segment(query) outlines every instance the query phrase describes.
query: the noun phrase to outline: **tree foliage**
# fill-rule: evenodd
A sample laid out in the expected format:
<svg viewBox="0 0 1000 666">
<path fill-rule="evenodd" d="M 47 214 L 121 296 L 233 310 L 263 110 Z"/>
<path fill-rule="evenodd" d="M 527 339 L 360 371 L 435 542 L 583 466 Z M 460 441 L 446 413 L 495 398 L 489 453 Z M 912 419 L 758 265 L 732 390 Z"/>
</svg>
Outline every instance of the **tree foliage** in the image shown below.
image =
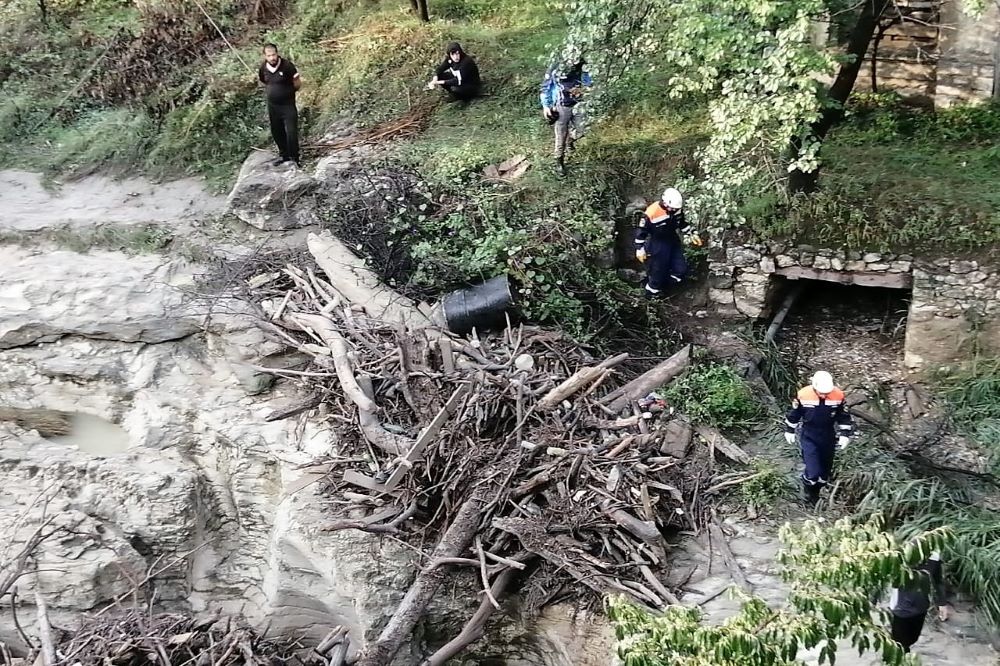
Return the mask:
<svg viewBox="0 0 1000 666">
<path fill-rule="evenodd" d="M 777 190 L 788 181 L 788 174 L 801 176 L 791 182 L 813 181 L 819 165 L 819 147 L 828 130 L 840 117 L 857 75 L 857 69 L 878 24 L 878 18 L 891 0 L 871 0 L 867 3 L 837 0 L 570 0 L 566 3 L 569 31 L 560 57 L 565 61 L 585 53 L 608 89 L 627 79 L 618 75 L 627 70 L 666 73 L 665 95 L 672 99 L 693 95 L 708 101 L 712 136 L 699 153 L 701 175 L 685 185 L 694 211 L 711 218 L 714 227 L 739 221 L 738 206 L 743 194 L 759 192 L 762 184 Z M 832 18 L 847 24 L 845 45 L 837 45 L 817 33 L 817 25 Z"/>
<path fill-rule="evenodd" d="M 772 608 L 760 597 L 739 594 L 742 603 L 740 612 L 718 625 L 705 625 L 700 609 L 672 605 L 661 616 L 655 617 L 620 598 L 609 599 L 607 608 L 616 628 L 618 656 L 628 666 L 796 666 L 806 663 L 797 657 L 801 650 L 820 648 L 819 663 L 834 663 L 838 643 L 847 641 L 861 652 L 877 651 L 885 663 L 894 666 L 916 663 L 889 637 L 885 615 L 872 601 L 879 589 L 906 584 L 915 574 L 912 567 L 945 545 L 950 536 L 946 529 L 929 530 L 903 542 L 885 530 L 879 517 L 863 522 L 843 519 L 828 527 L 811 520 L 798 527 L 784 526 L 780 535 L 788 548 L 778 555 L 790 588 L 786 608 Z"/>
</svg>

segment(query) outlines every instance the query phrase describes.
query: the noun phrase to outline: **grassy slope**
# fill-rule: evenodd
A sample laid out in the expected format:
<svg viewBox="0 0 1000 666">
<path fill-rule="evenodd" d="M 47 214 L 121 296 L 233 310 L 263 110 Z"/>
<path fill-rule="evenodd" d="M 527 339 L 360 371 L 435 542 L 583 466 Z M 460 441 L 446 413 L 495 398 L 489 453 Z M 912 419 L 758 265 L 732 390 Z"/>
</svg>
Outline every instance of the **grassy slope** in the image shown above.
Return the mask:
<svg viewBox="0 0 1000 666">
<path fill-rule="evenodd" d="M 301 96 L 306 137 L 316 139 L 330 118 L 346 112 L 366 125 L 394 117 L 434 96 L 420 90 L 446 41 L 459 38 L 478 57 L 491 95 L 461 112 L 446 104 L 437 107 L 424 134 L 398 147 L 399 155 L 441 184 L 461 180 L 464 173 L 524 152 L 537 164 L 547 163 L 550 134 L 539 118 L 535 92 L 545 57 L 564 32 L 556 5 L 528 0 L 434 0 L 431 24 L 417 22 L 403 0 L 296 0 L 284 17 L 247 25 L 242 0 L 213 0 L 208 7 L 234 40 L 244 60 L 255 66 L 261 41 L 275 40 L 302 71 L 307 84 Z M 140 98 L 108 105 L 95 96 L 103 67 L 134 66 L 132 61 L 104 62 L 80 89 L 73 88 L 116 32 L 126 27 L 133 33 L 156 22 L 122 0 L 68 0 L 53 4 L 54 19 L 46 29 L 38 25 L 33 3 L 15 3 L 0 10 L 5 66 L 0 73 L 0 164 L 61 172 L 141 169 L 155 176 L 200 172 L 225 188 L 250 145 L 268 145 L 262 104 L 253 78 L 219 39 L 198 58 L 179 54 L 161 85 Z M 835 131 L 825 150 L 824 192 L 785 207 L 776 196 L 765 196 L 745 206 L 752 225 L 764 238 L 793 236 L 805 242 L 848 246 L 857 249 L 975 249 L 980 252 L 1000 240 L 997 136 L 1000 132 L 1000 110 L 952 112 L 941 117 L 868 103 L 854 120 Z M 641 79 L 630 86 L 618 113 L 597 126 L 574 159 L 579 168 L 574 183 L 584 183 L 591 205 L 607 206 L 607 199 L 593 196 L 594 183 L 619 192 L 655 193 L 680 166 L 688 166 L 703 131 L 698 108 L 679 108 L 663 99 L 661 81 Z M 545 169 L 534 169 L 519 185 L 519 197 L 535 206 L 558 203 L 566 192 Z M 194 26 L 202 19 L 194 7 L 172 11 Z"/>
</svg>

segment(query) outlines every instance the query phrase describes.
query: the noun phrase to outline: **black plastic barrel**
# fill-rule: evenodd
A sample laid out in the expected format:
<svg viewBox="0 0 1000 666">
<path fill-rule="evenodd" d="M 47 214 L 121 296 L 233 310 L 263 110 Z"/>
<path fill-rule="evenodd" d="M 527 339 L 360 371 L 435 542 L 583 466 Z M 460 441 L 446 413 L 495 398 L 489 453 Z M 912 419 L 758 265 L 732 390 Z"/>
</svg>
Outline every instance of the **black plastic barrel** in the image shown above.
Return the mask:
<svg viewBox="0 0 1000 666">
<path fill-rule="evenodd" d="M 506 314 L 513 308 L 513 297 L 507 275 L 499 275 L 479 285 L 451 292 L 442 301 L 442 307 L 449 331 L 460 334 L 469 333 L 472 329 L 483 330 L 502 328 L 506 325 Z"/>
</svg>

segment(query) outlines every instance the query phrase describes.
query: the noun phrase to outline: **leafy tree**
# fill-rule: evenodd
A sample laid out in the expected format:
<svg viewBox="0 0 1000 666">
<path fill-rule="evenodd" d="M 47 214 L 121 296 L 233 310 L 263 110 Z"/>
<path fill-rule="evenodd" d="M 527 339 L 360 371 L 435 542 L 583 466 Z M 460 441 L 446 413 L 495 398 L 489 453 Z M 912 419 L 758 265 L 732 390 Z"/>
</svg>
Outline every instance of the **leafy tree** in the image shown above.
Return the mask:
<svg viewBox="0 0 1000 666">
<path fill-rule="evenodd" d="M 907 583 L 915 574 L 912 567 L 943 547 L 951 535 L 944 529 L 925 532 L 903 543 L 884 530 L 880 517 L 861 523 L 845 518 L 826 528 L 813 520 L 795 528 L 785 524 L 780 535 L 788 548 L 778 556 L 785 569 L 782 577 L 791 585 L 786 608 L 772 608 L 760 597 L 742 595 L 741 611 L 718 626 L 704 625 L 700 609 L 673 605 L 657 618 L 620 597 L 608 600 L 608 612 L 615 626 L 619 658 L 628 666 L 797 666 L 806 663 L 796 657 L 800 650 L 820 647 L 820 663 L 834 663 L 838 642 L 847 641 L 861 652 L 878 651 L 885 663 L 895 666 L 918 663 L 894 642 L 886 629 L 885 611 L 878 610 L 873 600 L 878 591 Z"/>
<path fill-rule="evenodd" d="M 733 220 L 740 195 L 751 189 L 759 193 L 761 177 L 766 175 L 772 185 L 786 184 L 791 191 L 812 190 L 818 176 L 820 147 L 828 132 L 844 115 L 845 104 L 855 84 L 865 54 L 883 16 L 902 13 L 893 0 L 673 0 L 571 0 L 567 3 L 569 30 L 560 58 L 567 62 L 583 52 L 611 89 L 624 71 L 667 71 L 666 96 L 696 95 L 707 99 L 713 134 L 699 156 L 703 172 L 696 196 L 702 212 L 710 211 L 719 223 Z M 832 44 L 816 34 L 816 26 L 824 20 L 835 22 L 840 43 Z M 966 1 L 971 10 L 979 10 L 982 0 Z"/>
</svg>

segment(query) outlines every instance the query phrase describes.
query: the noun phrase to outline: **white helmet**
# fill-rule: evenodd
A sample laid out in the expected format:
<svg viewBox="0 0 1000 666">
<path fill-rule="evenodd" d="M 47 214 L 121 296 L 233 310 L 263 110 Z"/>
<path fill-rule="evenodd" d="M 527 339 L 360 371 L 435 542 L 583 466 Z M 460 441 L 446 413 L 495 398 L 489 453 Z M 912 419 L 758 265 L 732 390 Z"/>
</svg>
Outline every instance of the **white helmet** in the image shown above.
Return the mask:
<svg viewBox="0 0 1000 666">
<path fill-rule="evenodd" d="M 677 210 L 681 209 L 683 205 L 683 198 L 680 192 L 676 188 L 670 187 L 665 190 L 661 198 L 664 205 L 670 208 Z"/>
<path fill-rule="evenodd" d="M 825 371 L 818 371 L 813 376 L 811 382 L 812 387 L 820 394 L 827 394 L 833 391 L 834 387 L 834 382 L 830 373 Z"/>
</svg>

